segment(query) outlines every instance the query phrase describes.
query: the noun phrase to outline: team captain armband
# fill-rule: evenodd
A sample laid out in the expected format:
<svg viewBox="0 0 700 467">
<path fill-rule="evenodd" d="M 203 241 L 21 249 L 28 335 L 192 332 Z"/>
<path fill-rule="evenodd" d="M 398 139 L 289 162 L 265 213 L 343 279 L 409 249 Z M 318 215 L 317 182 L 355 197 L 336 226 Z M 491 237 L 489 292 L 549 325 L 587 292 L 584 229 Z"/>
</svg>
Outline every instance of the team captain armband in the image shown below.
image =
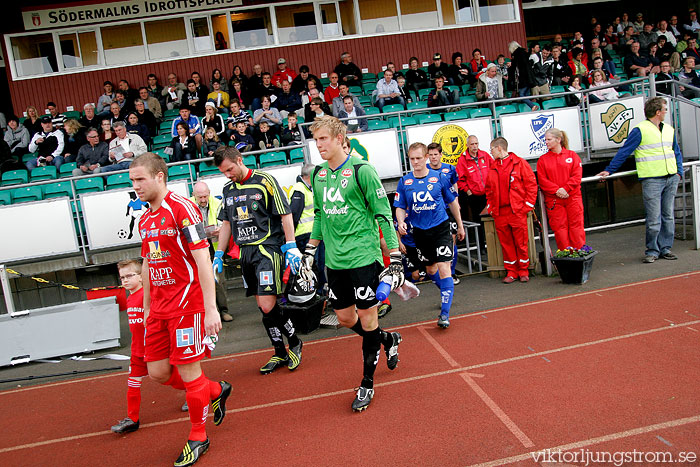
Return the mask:
<svg viewBox="0 0 700 467">
<path fill-rule="evenodd" d="M 189 225 L 183 226 L 181 230 L 186 239 L 188 243 L 192 244 L 196 244 L 203 240 L 206 240 L 207 236 L 202 222 L 193 225 Z"/>
</svg>

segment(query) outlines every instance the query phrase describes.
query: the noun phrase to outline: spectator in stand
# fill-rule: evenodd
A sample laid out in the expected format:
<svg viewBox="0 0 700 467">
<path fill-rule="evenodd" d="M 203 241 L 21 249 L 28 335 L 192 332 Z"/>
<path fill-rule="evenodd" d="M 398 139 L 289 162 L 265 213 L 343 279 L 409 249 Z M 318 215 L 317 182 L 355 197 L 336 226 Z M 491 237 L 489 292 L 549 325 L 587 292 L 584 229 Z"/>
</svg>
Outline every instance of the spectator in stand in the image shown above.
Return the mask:
<svg viewBox="0 0 700 467">
<path fill-rule="evenodd" d="M 203 130 L 209 128 L 213 128 L 217 136 L 217 141 L 221 141 L 225 144 L 228 141 L 226 133 L 226 127 L 222 115 L 218 114 L 215 104 L 211 102 L 207 102 L 205 106 L 206 115 L 202 119 L 202 124 Z"/>
<path fill-rule="evenodd" d="M 7 118 L 8 128 L 4 135 L 4 141 L 8 144 L 11 154 L 14 155 L 20 156 L 28 152 L 28 148 L 31 138 L 29 132 L 19 121 L 18 117 L 13 115 Z"/>
<path fill-rule="evenodd" d="M 634 28 L 633 24 L 630 20 L 628 13 L 624 12 L 622 16 L 621 20 L 617 27 L 617 33 L 620 37 L 624 35 L 627 28 L 630 27 Z"/>
<path fill-rule="evenodd" d="M 530 56 L 530 63 L 532 68 L 533 86 L 531 89 L 531 93 L 533 96 L 550 94 L 550 84 L 553 79 L 553 72 L 554 60 L 551 54 L 551 46 L 548 44 L 542 48 L 540 52 Z"/>
<path fill-rule="evenodd" d="M 158 123 L 162 118 L 162 109 L 159 100 L 151 96 L 146 87 L 142 87 L 138 89 L 140 98 L 143 103 L 146 110 L 150 111 Z"/>
<path fill-rule="evenodd" d="M 349 118 L 349 120 L 344 120 L 343 122 L 347 127 L 347 133 L 359 133 L 364 131 L 368 131 L 368 124 L 366 118 L 358 118 L 366 115 L 362 107 L 358 107 L 354 105 L 352 96 L 345 96 L 343 100 L 344 109 L 339 112 L 338 119 L 344 119 Z"/>
<path fill-rule="evenodd" d="M 200 92 L 201 94 L 205 96 L 209 93 L 209 89 L 206 85 L 201 82 L 201 75 L 196 71 L 195 71 L 191 73 L 191 79 L 195 82 L 196 90 Z"/>
<path fill-rule="evenodd" d="M 353 94 L 349 92 L 349 87 L 346 83 L 341 83 L 339 87 L 340 92 L 339 97 L 334 99 L 331 108 L 333 116 L 337 117 L 340 111 L 344 109 L 343 99 L 347 96 L 352 96 L 353 100 L 355 106 L 361 107 L 361 104 L 357 98 Z"/>
<path fill-rule="evenodd" d="M 263 96 L 269 96 L 267 97 L 275 96 L 275 100 L 279 90 L 271 83 L 271 76 L 269 72 L 262 72 L 262 84 L 256 88 L 253 98 L 252 102 L 251 109 L 254 112 L 261 108 L 261 102 Z"/>
<path fill-rule="evenodd" d="M 96 111 L 95 106 L 91 103 L 86 103 L 83 108 L 83 116 L 79 118 L 79 123 L 85 128 L 98 127 L 101 120 L 101 117 L 96 116 Z"/>
<path fill-rule="evenodd" d="M 676 44 L 677 46 L 677 41 L 676 37 L 672 31 L 668 29 L 668 25 L 667 21 L 663 19 L 659 21 L 658 26 L 656 33 L 658 38 L 665 37 L 667 41 L 667 43 L 675 49 Z"/>
<path fill-rule="evenodd" d="M 450 90 L 444 87 L 445 83 L 445 77 L 441 75 L 437 75 L 435 78 L 435 88 L 431 90 L 428 95 L 427 102 L 428 107 L 456 106 L 460 104 L 459 92 L 456 90 Z"/>
<path fill-rule="evenodd" d="M 668 61 L 671 66 L 672 70 L 675 71 L 680 69 L 680 54 L 676 52 L 674 47 L 667 41 L 667 37 L 661 34 L 657 40 L 657 48 L 658 46 L 656 57 L 661 61 Z"/>
<path fill-rule="evenodd" d="M 439 73 L 445 78 L 449 75 L 449 66 L 445 63 L 442 62 L 441 55 L 440 53 L 436 52 L 433 57 L 433 63 L 428 66 L 428 75 L 433 83 L 435 82 L 435 79 Z"/>
<path fill-rule="evenodd" d="M 296 72 L 291 68 L 287 67 L 287 63 L 285 58 L 278 58 L 277 63 L 278 70 L 272 76 L 272 84 L 278 88 L 282 88 L 282 82 L 286 81 L 291 84 L 297 76 Z"/>
<path fill-rule="evenodd" d="M 602 42 L 605 42 L 605 50 L 617 50 L 619 42 L 619 37 L 616 33 L 612 24 L 608 24 L 606 27 Z"/>
<path fill-rule="evenodd" d="M 402 97 L 407 104 L 412 102 L 413 100 L 409 90 L 406 86 L 406 78 L 403 76 L 398 76 L 398 78 L 396 79 L 399 90 L 400 97 Z"/>
<path fill-rule="evenodd" d="M 151 138 L 150 133 L 148 129 L 145 124 L 140 123 L 139 118 L 136 112 L 130 112 L 127 116 L 125 123 L 126 123 L 126 129 L 129 134 L 134 134 L 140 136 L 146 145 L 150 144 Z"/>
<path fill-rule="evenodd" d="M 42 126 L 40 120 L 40 116 L 35 106 L 30 105 L 26 109 L 27 118 L 25 120 L 23 124 L 30 134 L 30 138 L 34 136 L 38 132 L 42 130 Z"/>
<path fill-rule="evenodd" d="M 234 98 L 230 103 L 230 112 L 226 121 L 227 131 L 227 135 L 229 139 L 237 130 L 237 123 L 242 122 L 246 124 L 246 128 L 252 128 L 254 125 L 252 117 L 246 112 L 242 110 L 239 101 Z"/>
<path fill-rule="evenodd" d="M 572 50 L 572 58 L 569 64 L 570 69 L 572 75 L 576 75 L 584 77 L 588 75 L 588 68 L 582 60 L 583 54 L 583 49 L 576 47 Z"/>
<path fill-rule="evenodd" d="M 640 13 L 637 13 L 636 18 L 632 25 L 634 29 L 635 35 L 638 35 L 643 32 L 645 24 L 644 20 L 643 19 L 643 15 L 640 11 Z"/>
<path fill-rule="evenodd" d="M 86 142 L 85 139 L 82 125 L 76 119 L 70 118 L 65 120 L 63 129 L 64 135 L 64 146 L 62 155 L 64 158 L 64 162 L 68 163 L 76 161 L 77 154 L 80 148 Z"/>
<path fill-rule="evenodd" d="M 280 148 L 280 142 L 277 138 L 275 134 L 271 129 L 267 121 L 261 121 L 258 127 L 258 131 L 255 138 L 256 140 L 256 149 L 265 150 L 276 148 Z"/>
<path fill-rule="evenodd" d="M 316 118 L 325 115 L 333 115 L 331 109 L 327 103 L 321 99 L 317 89 L 313 89 L 310 91 L 311 97 L 308 103 L 304 107 L 304 114 L 303 114 L 305 122 L 312 122 Z"/>
<path fill-rule="evenodd" d="M 110 119 L 103 119 L 100 126 L 100 132 L 99 137 L 100 141 L 109 144 L 117 136 L 112 128 Z"/>
<path fill-rule="evenodd" d="M 691 9 L 692 10 L 689 10 L 689 20 L 687 24 L 684 24 L 685 29 L 686 29 L 695 34 L 696 32 L 700 30 L 700 22 L 698 22 L 697 12 Z"/>
<path fill-rule="evenodd" d="M 167 78 L 167 85 L 162 89 L 161 94 L 165 99 L 167 109 L 171 110 L 182 107 L 182 98 L 186 90 L 186 85 L 178 81 L 177 74 L 170 73 Z"/>
<path fill-rule="evenodd" d="M 128 169 L 134 158 L 147 152 L 147 146 L 140 136 L 128 133 L 124 121 L 114 122 L 113 127 L 116 137 L 109 144 L 109 160 L 111 165 L 101 167 L 101 172 L 108 172 Z"/>
<path fill-rule="evenodd" d="M 618 52 L 623 55 L 627 55 L 629 53 L 631 45 L 637 42 L 636 37 L 634 34 L 634 29 L 631 25 L 625 29 L 623 34 L 620 39 L 618 47 Z"/>
<path fill-rule="evenodd" d="M 82 146 L 78 151 L 76 160 L 77 168 L 72 171 L 72 176 L 77 176 L 95 174 L 100 172 L 102 167 L 109 165 L 108 143 L 101 141 L 97 129 L 92 127 L 87 129 L 86 134 L 87 143 Z"/>
<path fill-rule="evenodd" d="M 485 72 L 481 73 L 476 83 L 476 89 L 475 93 L 477 100 L 482 101 L 497 99 L 501 99 L 505 97 L 503 83 L 503 78 L 498 71 L 498 66 L 493 63 L 488 64 Z"/>
<path fill-rule="evenodd" d="M 529 56 L 527 50 L 521 46 L 518 42 L 512 41 L 507 45 L 512 57 L 512 63 L 509 78 L 509 88 L 513 90 L 513 97 L 523 97 L 531 95 L 531 89 L 534 78 L 532 75 L 532 70 L 529 64 Z M 533 110 L 539 110 L 539 106 L 527 98 L 526 100 L 518 101 L 524 103 Z"/>
<path fill-rule="evenodd" d="M 340 58 L 342 62 L 335 67 L 334 71 L 339 77 L 339 83 L 347 84 L 348 86 L 360 84 L 360 79 L 362 74 L 360 69 L 356 64 L 352 62 L 352 55 L 348 52 L 343 52 Z"/>
<path fill-rule="evenodd" d="M 281 142 L 283 146 L 294 146 L 302 144 L 302 131 L 297 123 L 297 117 L 296 113 L 290 113 L 287 120 L 287 124 L 282 132 L 281 138 Z"/>
<path fill-rule="evenodd" d="M 628 78 L 641 77 L 647 76 L 650 73 L 656 73 L 659 71 L 659 67 L 654 67 L 649 57 L 640 54 L 640 44 L 637 41 L 630 46 L 630 53 L 624 58 L 624 67 L 627 74 Z"/>
<path fill-rule="evenodd" d="M 652 44 L 656 43 L 658 37 L 657 33 L 653 31 L 653 25 L 650 23 L 646 23 L 644 26 L 643 31 L 639 34 L 638 39 L 642 51 L 648 52 L 651 45 Z"/>
<path fill-rule="evenodd" d="M 328 105 L 332 105 L 334 99 L 340 95 L 339 87 L 338 83 L 339 77 L 337 73 L 333 72 L 329 74 L 329 78 L 330 82 L 328 86 L 324 89 L 324 97 L 325 101 Z"/>
<path fill-rule="evenodd" d="M 656 43 L 652 43 L 647 54 L 648 57 L 651 62 L 653 67 L 657 69 L 658 69 L 661 60 L 660 59 L 660 54 L 659 52 L 657 43 L 655 42 Z"/>
<path fill-rule="evenodd" d="M 243 86 L 240 80 L 235 79 L 230 82 L 230 102 L 237 100 L 240 107 L 245 108 L 250 103 L 248 95 Z"/>
<path fill-rule="evenodd" d="M 318 96 L 323 97 L 320 89 L 316 87 L 316 83 L 312 80 L 307 81 L 308 89 L 307 91 L 301 94 L 301 101 L 302 109 L 297 111 L 297 115 L 303 115 L 303 107 L 310 102 L 311 98 Z M 315 93 L 312 97 L 311 90 L 315 90 L 319 93 Z"/>
<path fill-rule="evenodd" d="M 302 108 L 301 97 L 299 94 L 292 92 L 291 87 L 291 83 L 285 79 L 281 81 L 281 91 L 277 96 L 275 103 L 275 107 L 279 110 L 282 119 L 286 119 L 289 114 L 293 113 Z"/>
<path fill-rule="evenodd" d="M 691 36 L 687 41 L 687 47 L 683 50 L 682 55 L 683 58 L 691 57 L 694 58 L 695 62 L 698 63 L 700 62 L 700 52 L 697 48 L 697 39 Z"/>
<path fill-rule="evenodd" d="M 167 108 L 166 107 L 167 98 L 163 93 L 164 88 L 158 83 L 158 77 L 152 73 L 147 75 L 147 86 L 146 86 L 149 96 L 159 101 L 161 109 Z"/>
<path fill-rule="evenodd" d="M 204 134 L 203 149 L 202 149 L 204 157 L 214 157 L 214 152 L 219 147 L 224 145 L 219 139 L 218 135 L 213 127 L 206 127 Z"/>
<path fill-rule="evenodd" d="M 212 90 L 214 89 L 214 83 L 219 82 L 219 89 L 224 92 L 228 92 L 228 81 L 223 75 L 220 69 L 216 68 L 212 71 L 212 75 L 210 81 L 209 89 Z"/>
<path fill-rule="evenodd" d="M 385 105 L 398 104 L 402 105 L 406 110 L 406 102 L 400 95 L 397 82 L 393 78 L 393 72 L 388 69 L 384 71 L 384 77 L 376 83 L 376 101 L 375 105 L 383 112 L 383 108 Z"/>
<path fill-rule="evenodd" d="M 58 129 L 62 128 L 66 119 L 65 115 L 59 112 L 57 105 L 53 102 L 47 102 L 47 108 L 52 119 L 52 123 L 54 128 Z"/>
<path fill-rule="evenodd" d="M 584 90 L 581 84 L 582 78 L 578 74 L 571 77 L 569 88 L 567 88 L 567 92 L 574 92 L 577 94 L 569 94 L 565 96 L 565 101 L 567 106 L 581 106 L 586 99 L 586 95 L 580 91 Z"/>
<path fill-rule="evenodd" d="M 204 116 L 204 105 L 207 100 L 208 95 L 204 93 L 204 88 L 197 89 L 196 82 L 192 79 L 187 80 L 187 89 L 183 96 L 183 101 L 191 108 L 194 115 L 200 118 Z"/>
<path fill-rule="evenodd" d="M 590 103 L 594 103 L 609 100 L 615 100 L 619 98 L 617 91 L 611 87 L 610 88 L 600 89 L 596 89 L 589 93 L 589 99 Z M 609 85 L 611 84 L 602 70 L 594 70 L 592 74 L 592 82 L 590 87 L 591 89 Z"/>
<path fill-rule="evenodd" d="M 139 98 L 138 93 L 135 89 L 131 88 L 127 80 L 123 79 L 118 82 L 119 89 L 118 90 L 122 92 L 126 101 L 125 105 L 128 111 L 133 111 L 133 104 L 136 98 Z"/>
<path fill-rule="evenodd" d="M 175 128 L 177 135 L 172 140 L 170 144 L 169 149 L 171 152 L 170 158 L 171 162 L 178 162 L 198 159 L 198 152 L 197 143 L 194 137 L 188 132 L 188 126 L 185 122 L 181 121 L 177 123 Z"/>
<path fill-rule="evenodd" d="M 110 106 L 110 123 L 114 124 L 112 123 L 119 121 L 124 121 L 125 118 L 125 114 L 119 106 L 118 102 L 114 101 Z"/>
<path fill-rule="evenodd" d="M 452 55 L 452 65 L 449 65 L 448 80 L 451 85 L 461 86 L 469 82 L 469 73 L 470 75 L 469 67 L 463 61 L 463 56 L 461 52 L 454 52 Z"/>
<path fill-rule="evenodd" d="M 563 39 L 561 34 L 556 34 L 553 39 L 553 41 L 551 45 L 554 50 L 555 46 L 560 48 L 560 52 L 565 55 L 567 54 L 567 49 L 565 45 L 563 43 Z"/>
<path fill-rule="evenodd" d="M 253 117 L 254 124 L 259 126 L 261 122 L 266 122 L 270 127 L 271 133 L 276 134 L 282 123 L 282 118 L 278 109 L 274 107 L 271 107 L 271 100 L 270 96 L 263 96 L 261 102 L 261 108 L 255 111 Z"/>
<path fill-rule="evenodd" d="M 660 72 L 656 74 L 656 89 L 657 93 L 665 94 L 670 96 L 674 93 L 672 89 L 675 84 L 674 81 L 678 81 L 678 78 L 672 74 L 672 68 L 669 61 L 667 60 L 661 62 L 660 67 Z"/>
<path fill-rule="evenodd" d="M 679 74 L 679 81 L 683 84 L 691 85 L 700 89 L 700 78 L 695 70 L 696 61 L 694 57 L 689 56 L 684 59 L 682 68 Z M 680 88 L 682 96 L 690 99 L 700 97 L 700 91 L 681 86 Z M 31 144 L 30 146 L 30 152 L 31 150 Z"/>
<path fill-rule="evenodd" d="M 115 98 L 114 102 L 115 102 L 119 105 L 121 114 L 125 115 L 131 110 L 129 106 L 127 104 L 126 98 L 126 94 L 125 92 L 121 90 L 117 90 L 115 93 Z"/>
<path fill-rule="evenodd" d="M 456 169 L 458 177 L 457 183 L 458 187 L 459 199 L 463 220 L 468 220 L 479 224 L 479 231 L 480 249 L 484 252 L 485 238 L 481 214 L 486 205 L 485 186 L 489 170 L 493 160 L 487 152 L 479 149 L 479 141 L 475 135 L 470 135 L 467 139 L 467 151 L 461 154 L 458 160 Z"/>
<path fill-rule="evenodd" d="M 669 19 L 669 23 L 668 25 L 669 29 L 674 36 L 677 41 L 681 39 L 683 35 L 683 31 L 687 30 L 683 27 L 679 27 L 678 22 L 678 18 L 676 15 L 672 15 Z"/>
<path fill-rule="evenodd" d="M 254 91 L 263 84 L 263 67 L 259 64 L 255 64 L 253 67 L 253 71 L 252 75 L 248 78 L 247 87 L 248 91 Z"/>
<path fill-rule="evenodd" d="M 239 65 L 234 65 L 231 77 L 229 81 L 229 93 L 231 94 L 233 89 L 233 85 L 232 85 L 235 80 L 238 80 L 243 90 L 246 91 L 249 89 L 249 80 Z"/>
<path fill-rule="evenodd" d="M 155 117 L 151 111 L 145 108 L 144 100 L 138 98 L 135 102 L 135 106 L 136 110 L 135 113 L 137 116 L 139 123 L 145 125 L 148 130 L 148 134 L 154 137 L 158 134 L 158 125 L 157 121 Z"/>
<path fill-rule="evenodd" d="M 202 140 L 202 128 L 199 119 L 191 114 L 190 108 L 185 105 L 179 109 L 179 116 L 173 122 L 171 135 L 174 137 L 178 136 L 176 127 L 179 122 L 185 122 L 188 126 L 190 135 L 194 137 L 197 144 L 197 148 L 201 148 Z"/>
<path fill-rule="evenodd" d="M 110 80 L 104 82 L 103 86 L 104 92 L 98 99 L 96 110 L 100 115 L 109 111 L 109 107 L 114 98 L 114 93 L 113 91 L 114 87 Z"/>
<path fill-rule="evenodd" d="M 242 121 L 238 121 L 235 126 L 237 131 L 230 136 L 236 149 L 242 152 L 246 152 L 251 150 L 255 144 L 255 140 L 251 135 L 247 133 L 247 125 Z"/>
<path fill-rule="evenodd" d="M 207 101 L 215 104 L 218 111 L 222 111 L 225 112 L 229 105 L 230 97 L 228 93 L 220 88 L 220 81 L 212 81 L 212 91 L 207 96 Z"/>
<path fill-rule="evenodd" d="M 613 78 L 611 79 L 619 80 L 619 76 L 617 76 L 614 64 L 612 61 L 604 61 L 600 49 L 595 49 L 592 53 L 592 60 L 589 66 L 589 83 L 592 83 L 591 74 L 594 69 L 602 69 L 605 73 L 608 79 Z"/>
<path fill-rule="evenodd" d="M 64 133 L 59 129 L 54 129 L 51 116 L 47 115 L 43 115 L 40 119 L 42 130 L 33 136 L 28 147 L 30 153 L 37 153 L 37 158 L 29 160 L 26 164 L 27 169 L 30 171 L 39 166 L 52 165 L 59 169 L 65 160 L 62 155 L 64 144 Z"/>
<path fill-rule="evenodd" d="M 475 48 L 472 53 L 472 60 L 469 62 L 468 67 L 469 76 L 468 77 L 469 83 L 475 84 L 479 74 L 487 67 L 487 63 L 482 54 L 481 49 Z"/>
<path fill-rule="evenodd" d="M 602 24 L 600 23 L 595 23 L 593 26 L 591 33 L 591 38 L 595 38 L 599 39 L 600 43 L 604 41 L 604 33 L 602 30 Z"/>
<path fill-rule="evenodd" d="M 406 73 L 406 79 L 409 89 L 413 90 L 417 97 L 419 94 L 419 90 L 431 87 L 431 83 L 427 73 L 423 70 L 419 68 L 419 61 L 417 57 L 411 57 L 409 60 L 409 69 Z"/>
<path fill-rule="evenodd" d="M 505 88 L 506 82 L 508 79 L 508 75 L 510 66 L 510 62 L 506 62 L 504 54 L 499 54 L 495 62 L 498 68 L 498 71 L 501 75 L 504 81 L 504 90 Z"/>
<path fill-rule="evenodd" d="M 299 75 L 294 78 L 291 84 L 292 93 L 293 92 L 299 95 L 303 95 L 304 93 L 308 92 L 308 87 L 307 83 L 310 81 L 314 82 L 316 88 L 322 93 L 323 87 L 318 77 L 310 73 L 308 65 L 302 65 L 299 69 Z"/>
</svg>

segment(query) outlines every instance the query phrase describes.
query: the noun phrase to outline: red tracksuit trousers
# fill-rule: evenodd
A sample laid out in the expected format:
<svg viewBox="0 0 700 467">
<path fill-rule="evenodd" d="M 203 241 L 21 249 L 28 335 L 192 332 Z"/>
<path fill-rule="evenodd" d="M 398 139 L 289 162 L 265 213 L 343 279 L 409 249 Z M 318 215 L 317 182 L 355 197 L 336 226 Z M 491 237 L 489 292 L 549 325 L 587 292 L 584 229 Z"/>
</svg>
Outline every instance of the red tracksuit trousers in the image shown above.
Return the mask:
<svg viewBox="0 0 700 467">
<path fill-rule="evenodd" d="M 501 244 L 505 270 L 509 276 L 516 277 L 525 276 L 529 276 L 528 270 L 529 264 L 527 215 L 517 215 L 513 213 L 509 206 L 500 208 L 499 216 L 494 217 L 495 226 L 499 240 Z"/>
<path fill-rule="evenodd" d="M 548 198 L 546 202 L 549 224 L 554 233 L 558 250 L 563 250 L 569 247 L 580 249 L 585 243 L 584 221 L 582 197 L 579 194 L 565 199 L 555 198 Z"/>
</svg>

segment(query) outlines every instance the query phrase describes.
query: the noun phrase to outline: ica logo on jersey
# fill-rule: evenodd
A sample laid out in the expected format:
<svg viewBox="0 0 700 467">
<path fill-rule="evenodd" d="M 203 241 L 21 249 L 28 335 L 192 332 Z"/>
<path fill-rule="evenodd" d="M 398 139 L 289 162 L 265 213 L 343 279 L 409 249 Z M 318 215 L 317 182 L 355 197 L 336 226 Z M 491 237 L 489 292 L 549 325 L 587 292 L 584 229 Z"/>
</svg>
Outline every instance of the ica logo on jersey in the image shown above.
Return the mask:
<svg viewBox="0 0 700 467">
<path fill-rule="evenodd" d="M 434 200 L 430 193 L 431 192 L 422 191 L 418 191 L 420 192 L 413 192 L 413 199 L 414 203 L 421 202 L 421 203 L 429 201 L 433 202 Z"/>
<path fill-rule="evenodd" d="M 346 202 L 342 196 L 341 191 L 334 187 L 327 188 L 329 187 L 323 187 L 323 194 L 324 202 Z"/>
</svg>

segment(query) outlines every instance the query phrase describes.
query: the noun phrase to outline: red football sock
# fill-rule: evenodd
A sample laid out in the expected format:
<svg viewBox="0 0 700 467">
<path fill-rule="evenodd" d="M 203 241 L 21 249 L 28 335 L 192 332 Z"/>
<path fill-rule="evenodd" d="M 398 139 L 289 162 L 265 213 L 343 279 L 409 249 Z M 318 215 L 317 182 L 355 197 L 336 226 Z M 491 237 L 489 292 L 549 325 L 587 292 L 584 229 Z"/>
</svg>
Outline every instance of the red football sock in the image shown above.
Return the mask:
<svg viewBox="0 0 700 467">
<path fill-rule="evenodd" d="M 128 386 L 127 393 L 127 415 L 132 421 L 137 422 L 139 419 L 139 415 L 141 399 L 141 394 L 140 390 L 141 386 L 141 380 L 133 378 L 128 378 L 127 382 Z"/>
<path fill-rule="evenodd" d="M 179 390 L 183 390 L 186 388 L 185 384 L 181 378 L 179 374 L 178 370 L 176 366 L 172 366 L 171 376 L 168 381 L 163 384 L 167 385 Z"/>
<path fill-rule="evenodd" d="M 218 382 L 210 380 L 208 380 L 209 386 L 209 399 L 212 400 L 216 399 L 221 393 L 222 391 L 221 384 Z"/>
<path fill-rule="evenodd" d="M 209 398 L 210 390 L 209 381 L 203 373 L 198 378 L 190 382 L 185 382 L 186 394 L 186 398 L 190 420 L 192 424 L 190 434 L 188 438 L 190 440 L 203 441 L 207 439 L 205 424 L 208 414 L 210 400 Z"/>
</svg>

